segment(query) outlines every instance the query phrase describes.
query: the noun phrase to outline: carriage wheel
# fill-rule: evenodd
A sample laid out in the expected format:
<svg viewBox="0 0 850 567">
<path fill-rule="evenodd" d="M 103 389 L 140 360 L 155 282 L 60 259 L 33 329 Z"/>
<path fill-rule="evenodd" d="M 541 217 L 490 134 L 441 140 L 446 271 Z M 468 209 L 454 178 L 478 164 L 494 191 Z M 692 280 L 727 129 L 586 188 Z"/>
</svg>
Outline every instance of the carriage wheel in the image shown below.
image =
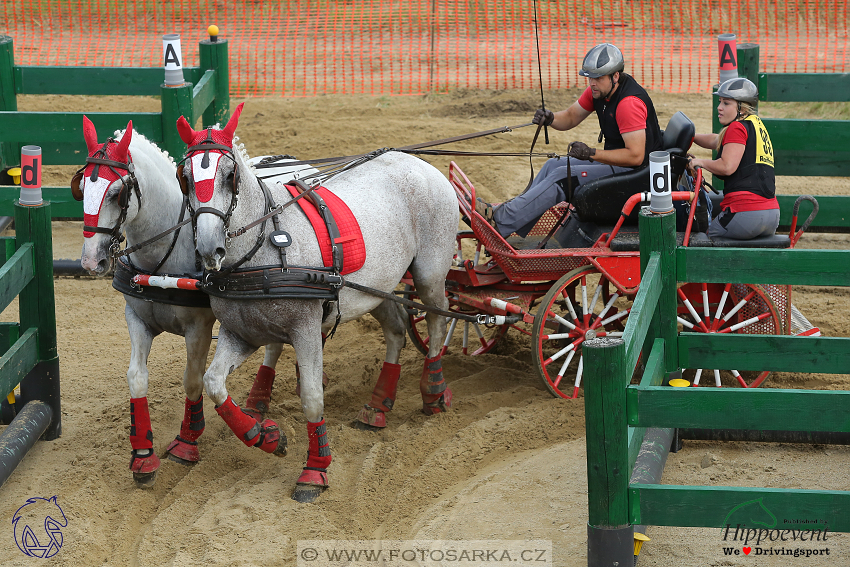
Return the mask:
<svg viewBox="0 0 850 567">
<path fill-rule="evenodd" d="M 677 289 L 678 301 L 678 320 L 681 331 L 709 333 L 784 334 L 776 306 L 762 286 L 749 284 L 700 284 L 688 283 Z M 770 371 L 748 371 L 740 374 L 737 370 L 729 370 L 736 383 L 743 387 L 758 387 L 768 378 Z M 722 385 L 721 371 L 716 369 L 690 369 L 695 373 L 688 376 L 694 386 L 702 386 L 706 384 L 700 382 L 706 370 L 714 379 L 714 385 L 718 387 Z"/>
<path fill-rule="evenodd" d="M 446 323 L 448 327 L 443 347 L 443 354 L 453 351 L 474 356 L 490 352 L 507 332 L 510 325 L 495 325 L 489 326 L 447 318 Z M 408 326 L 407 333 L 416 348 L 427 357 L 429 348 L 429 338 L 425 317 L 426 313 L 415 308 L 405 307 L 408 314 Z M 405 285 L 405 297 L 415 301 L 419 300 L 412 285 Z M 461 310 L 458 305 L 450 305 L 450 311 L 466 314 L 475 314 L 478 312 Z"/>
<path fill-rule="evenodd" d="M 549 391 L 556 397 L 572 399 L 577 397 L 583 371 L 583 358 L 580 345 L 586 340 L 606 336 L 621 336 L 631 308 L 631 298 L 622 296 L 606 277 L 602 275 L 592 266 L 583 266 L 561 277 L 550 289 L 539 303 L 532 329 L 532 356 L 539 375 Z"/>
</svg>

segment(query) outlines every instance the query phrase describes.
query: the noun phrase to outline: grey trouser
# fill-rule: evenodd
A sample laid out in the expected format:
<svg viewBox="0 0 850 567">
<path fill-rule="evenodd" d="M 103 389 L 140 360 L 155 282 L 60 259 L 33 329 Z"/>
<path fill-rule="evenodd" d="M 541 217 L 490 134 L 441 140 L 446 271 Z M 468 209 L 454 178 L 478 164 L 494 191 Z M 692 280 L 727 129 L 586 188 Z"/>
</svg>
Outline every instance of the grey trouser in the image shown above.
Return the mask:
<svg viewBox="0 0 850 567">
<path fill-rule="evenodd" d="M 732 213 L 727 208 L 711 221 L 708 232 L 708 237 L 722 237 L 743 240 L 747 240 L 762 236 L 770 236 L 774 234 L 778 226 L 780 213 L 779 209 L 747 211 Z"/>
<path fill-rule="evenodd" d="M 524 238 L 547 209 L 567 199 L 565 192 L 567 184 L 567 162 L 569 158 L 571 173 L 578 186 L 603 176 L 630 170 L 631 169 L 565 157 L 549 159 L 540 170 L 528 190 L 494 209 L 494 218 L 499 232 L 504 238 L 515 232 Z"/>
</svg>

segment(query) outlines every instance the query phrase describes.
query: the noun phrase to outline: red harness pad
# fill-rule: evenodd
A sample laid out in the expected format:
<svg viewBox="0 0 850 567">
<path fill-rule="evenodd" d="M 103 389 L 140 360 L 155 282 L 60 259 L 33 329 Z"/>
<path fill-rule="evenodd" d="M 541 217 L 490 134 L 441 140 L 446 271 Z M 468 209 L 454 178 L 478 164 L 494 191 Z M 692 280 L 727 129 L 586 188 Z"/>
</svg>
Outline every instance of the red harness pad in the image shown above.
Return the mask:
<svg viewBox="0 0 850 567">
<path fill-rule="evenodd" d="M 332 214 L 340 232 L 340 237 L 336 240 L 336 244 L 341 244 L 343 253 L 343 266 L 341 274 L 346 274 L 358 271 L 364 265 L 366 257 L 365 245 L 358 222 L 346 204 L 328 189 L 322 187 L 314 191 L 325 201 Z M 328 231 L 323 219 L 309 197 L 305 196 L 297 202 L 310 221 L 317 237 L 321 252 L 324 266 L 329 268 L 332 264 L 331 242 Z M 286 187 L 294 198 L 300 193 L 296 187 L 288 185 Z"/>
</svg>

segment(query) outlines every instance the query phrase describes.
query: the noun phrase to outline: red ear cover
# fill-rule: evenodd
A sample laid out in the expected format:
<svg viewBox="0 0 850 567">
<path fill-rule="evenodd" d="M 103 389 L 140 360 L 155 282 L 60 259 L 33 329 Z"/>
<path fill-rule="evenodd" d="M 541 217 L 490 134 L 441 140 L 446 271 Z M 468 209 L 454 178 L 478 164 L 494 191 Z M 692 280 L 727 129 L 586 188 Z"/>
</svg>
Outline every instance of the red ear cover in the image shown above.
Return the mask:
<svg viewBox="0 0 850 567">
<path fill-rule="evenodd" d="M 244 103 L 240 103 L 235 110 L 223 131 L 231 141 L 238 123 L 238 121 L 244 106 Z"/>
<path fill-rule="evenodd" d="M 177 129 L 179 134 L 181 138 L 187 145 L 191 145 L 195 132 L 188 122 L 182 114 L 177 121 Z"/>
<path fill-rule="evenodd" d="M 85 116 L 83 116 L 83 133 L 89 155 L 93 154 L 99 147 L 96 130 L 92 122 Z"/>
<path fill-rule="evenodd" d="M 125 131 L 125 132 L 116 149 L 116 154 L 115 159 L 118 161 L 127 162 L 128 148 L 132 138 L 132 120 L 130 120 Z"/>
</svg>

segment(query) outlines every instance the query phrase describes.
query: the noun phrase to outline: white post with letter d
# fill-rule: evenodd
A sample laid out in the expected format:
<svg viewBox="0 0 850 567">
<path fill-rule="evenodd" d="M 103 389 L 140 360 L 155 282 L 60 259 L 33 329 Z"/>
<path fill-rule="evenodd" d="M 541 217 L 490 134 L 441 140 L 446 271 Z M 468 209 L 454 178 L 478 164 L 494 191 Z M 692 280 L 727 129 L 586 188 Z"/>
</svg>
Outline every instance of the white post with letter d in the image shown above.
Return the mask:
<svg viewBox="0 0 850 567">
<path fill-rule="evenodd" d="M 651 193 L 650 208 L 650 212 L 658 214 L 663 213 L 673 212 L 671 170 L 670 165 L 670 154 L 666 151 L 655 151 L 650 153 L 649 160 Z"/>
</svg>

